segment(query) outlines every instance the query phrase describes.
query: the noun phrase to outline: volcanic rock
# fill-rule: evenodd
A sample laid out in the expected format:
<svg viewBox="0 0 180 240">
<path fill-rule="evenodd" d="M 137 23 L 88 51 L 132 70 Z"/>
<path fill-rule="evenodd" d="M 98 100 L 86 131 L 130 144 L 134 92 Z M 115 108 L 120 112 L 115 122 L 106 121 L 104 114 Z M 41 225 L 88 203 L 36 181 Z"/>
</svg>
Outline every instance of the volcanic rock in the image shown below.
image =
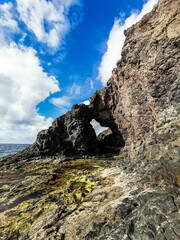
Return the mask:
<svg viewBox="0 0 180 240">
<path fill-rule="evenodd" d="M 22 158 L 27 158 L 35 156 L 53 156 L 57 155 L 62 156 L 80 156 L 87 155 L 92 156 L 110 153 L 114 153 L 118 154 L 121 147 L 124 147 L 124 141 L 121 134 L 118 129 L 116 124 L 114 123 L 114 119 L 107 115 L 104 120 L 103 115 L 100 122 L 104 126 L 109 126 L 113 133 L 109 135 L 109 140 L 113 139 L 113 143 L 112 141 L 101 142 L 96 136 L 95 131 L 90 123 L 92 119 L 96 118 L 96 114 L 92 106 L 87 106 L 83 104 L 79 105 L 75 104 L 70 111 L 55 120 L 50 128 L 46 130 L 42 130 L 37 136 L 36 142 L 31 146 L 27 148 L 20 154 Z M 115 143 L 115 145 L 112 144 Z"/>
<path fill-rule="evenodd" d="M 99 90 L 91 97 L 89 107 L 82 104 L 73 106 L 71 111 L 56 119 L 50 128 L 39 133 L 36 142 L 19 154 L 5 157 L 0 159 L 0 239 L 7 240 L 19 239 L 82 240 L 180 240 L 180 80 L 180 0 L 160 0 L 151 12 L 144 16 L 141 21 L 125 31 L 126 39 L 122 52 L 121 58 L 118 62 L 106 87 Z M 103 153 L 117 153 L 121 149 L 120 154 L 113 158 L 93 159 L 81 159 L 73 161 L 69 157 L 61 158 L 62 155 L 66 156 L 85 155 L 99 155 Z M 97 137 L 90 123 L 92 119 L 109 128 Z"/>
<path fill-rule="evenodd" d="M 99 143 L 94 131 L 90 124 L 90 120 L 94 119 L 103 126 L 111 128 L 112 134 L 111 140 L 116 136 L 117 140 L 118 151 L 125 145 L 135 149 L 151 133 L 158 114 L 170 108 L 174 108 L 179 114 L 180 92 L 179 76 L 180 66 L 180 54 L 179 50 L 180 46 L 180 39 L 179 14 L 180 10 L 179 1 L 167 0 L 160 0 L 151 13 L 147 14 L 140 22 L 125 31 L 126 39 L 122 52 L 122 58 L 117 62 L 117 66 L 112 72 L 112 76 L 109 80 L 106 87 L 99 90 L 91 97 L 89 107 L 82 104 L 74 106 L 70 112 L 55 120 L 52 126 L 48 129 L 39 133 L 36 141 L 28 151 L 30 155 L 52 155 L 56 154 L 71 155 L 94 155 L 113 151 L 112 148 L 107 148 Z"/>
</svg>

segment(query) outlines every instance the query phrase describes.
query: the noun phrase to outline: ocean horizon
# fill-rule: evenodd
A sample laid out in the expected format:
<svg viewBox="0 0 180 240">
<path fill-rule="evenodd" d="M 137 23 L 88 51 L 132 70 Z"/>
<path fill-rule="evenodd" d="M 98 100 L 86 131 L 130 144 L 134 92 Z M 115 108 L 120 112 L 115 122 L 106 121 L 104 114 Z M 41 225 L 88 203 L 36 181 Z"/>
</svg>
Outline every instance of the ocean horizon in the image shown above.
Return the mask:
<svg viewBox="0 0 180 240">
<path fill-rule="evenodd" d="M 0 144 L 0 157 L 6 156 L 7 155 L 16 153 L 21 151 L 26 148 L 26 147 L 30 145 L 31 144 L 10 144 L 2 143 L 4 144 Z"/>
</svg>

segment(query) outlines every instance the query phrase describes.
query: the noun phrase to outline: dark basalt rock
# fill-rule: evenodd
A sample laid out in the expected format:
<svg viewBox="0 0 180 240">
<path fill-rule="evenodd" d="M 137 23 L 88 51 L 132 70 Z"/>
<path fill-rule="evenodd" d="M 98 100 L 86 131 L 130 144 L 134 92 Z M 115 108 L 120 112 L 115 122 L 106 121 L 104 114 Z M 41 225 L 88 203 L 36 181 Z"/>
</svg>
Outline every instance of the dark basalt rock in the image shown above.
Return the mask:
<svg viewBox="0 0 180 240">
<path fill-rule="evenodd" d="M 16 154 L 16 158 L 28 158 L 38 156 L 53 156 L 57 155 L 66 156 L 80 156 L 85 155 L 92 156 L 111 153 L 119 154 L 120 148 L 124 146 L 124 141 L 121 134 L 118 129 L 114 121 L 113 117 L 109 111 L 105 109 L 100 110 L 98 114 L 97 110 L 97 106 L 94 106 L 95 103 L 88 106 L 83 104 L 77 105 L 75 104 L 70 111 L 55 120 L 50 128 L 46 130 L 42 130 L 37 136 L 36 142 L 32 145 L 20 153 Z M 105 141 L 96 137 L 96 134 L 91 124 L 90 123 L 92 119 L 96 119 L 103 126 L 109 127 L 111 129 L 112 133 L 106 137 Z"/>
<path fill-rule="evenodd" d="M 61 117 L 56 119 L 53 123 L 51 127 L 47 130 L 42 131 L 38 134 L 37 139 L 33 147 L 35 149 L 43 154 L 52 155 L 58 154 L 67 155 L 95 154 L 100 153 L 100 148 L 96 136 L 95 132 L 90 122 L 92 119 L 92 115 L 91 110 L 87 105 L 82 104 L 80 105 L 74 105 L 71 110 Z"/>
</svg>

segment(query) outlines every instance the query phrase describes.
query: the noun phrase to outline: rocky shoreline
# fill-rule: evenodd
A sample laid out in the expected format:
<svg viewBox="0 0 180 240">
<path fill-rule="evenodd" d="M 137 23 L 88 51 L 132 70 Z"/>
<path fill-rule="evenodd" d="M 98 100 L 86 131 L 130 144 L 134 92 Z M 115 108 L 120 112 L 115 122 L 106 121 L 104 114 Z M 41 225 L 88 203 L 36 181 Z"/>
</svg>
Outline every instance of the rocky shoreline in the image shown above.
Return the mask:
<svg viewBox="0 0 180 240">
<path fill-rule="evenodd" d="M 154 133 L 141 146 L 136 154 L 136 159 L 132 159 L 131 155 L 124 149 L 120 155 L 112 158 L 95 159 L 89 159 L 63 160 L 59 158 L 51 158 L 22 160 L 21 164 L 21 168 L 15 167 L 14 163 L 8 167 L 8 174 L 4 171 L 0 173 L 1 188 L 0 197 L 0 239 L 34 239 L 63 239 L 76 240 L 83 239 L 88 240 L 95 239 L 100 240 L 107 239 L 111 239 L 115 240 L 120 239 L 171 239 L 175 240 L 179 239 L 180 233 L 180 187 L 180 136 L 179 132 L 180 126 L 180 118 L 178 117 L 162 126 L 158 127 Z M 3 175 L 6 180 L 2 183 Z"/>
</svg>

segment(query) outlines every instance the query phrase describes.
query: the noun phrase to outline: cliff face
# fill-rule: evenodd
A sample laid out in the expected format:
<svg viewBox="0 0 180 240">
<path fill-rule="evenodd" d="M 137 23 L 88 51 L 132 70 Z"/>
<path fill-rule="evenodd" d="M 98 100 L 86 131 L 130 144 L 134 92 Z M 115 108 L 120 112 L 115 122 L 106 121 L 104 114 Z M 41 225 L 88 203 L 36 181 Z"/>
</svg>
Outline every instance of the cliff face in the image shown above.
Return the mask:
<svg viewBox="0 0 180 240">
<path fill-rule="evenodd" d="M 126 31 L 126 39 L 121 58 L 118 62 L 106 87 L 98 91 L 91 97 L 89 107 L 82 104 L 73 106 L 71 111 L 56 119 L 50 128 L 39 133 L 34 144 L 19 154 L 5 157 L 0 160 L 0 240 L 24 239 L 96 240 L 176 240 L 180 238 L 180 80 L 180 0 L 160 0 L 152 12 L 143 17 L 141 21 Z M 63 163 L 60 155 L 99 155 L 103 153 L 118 153 L 121 148 L 120 154 L 112 159 L 83 159 L 72 161 L 66 158 Z M 90 123 L 91 119 L 95 119 L 103 126 L 111 128 L 97 137 Z M 43 155 L 44 159 L 38 159 Z M 8 184 L 3 184 L 8 180 Z"/>
<path fill-rule="evenodd" d="M 126 144 L 137 143 L 137 141 L 143 141 L 147 135 L 153 131 L 153 126 L 158 114 L 165 110 L 174 108 L 179 112 L 180 95 L 179 76 L 180 64 L 179 60 L 180 56 L 179 47 L 180 49 L 180 2 L 172 0 L 161 0 L 155 7 L 152 12 L 143 17 L 141 21 L 129 29 L 125 32 L 126 40 L 122 52 L 122 58 L 117 62 L 117 66 L 113 71 L 107 87 L 99 91 L 92 97 L 91 102 L 101 118 L 102 109 L 99 108 L 99 105 L 104 105 L 104 109 L 110 109 L 111 114 L 114 118 L 117 125 L 126 140 Z M 99 99 L 96 105 L 97 98 Z"/>
</svg>

